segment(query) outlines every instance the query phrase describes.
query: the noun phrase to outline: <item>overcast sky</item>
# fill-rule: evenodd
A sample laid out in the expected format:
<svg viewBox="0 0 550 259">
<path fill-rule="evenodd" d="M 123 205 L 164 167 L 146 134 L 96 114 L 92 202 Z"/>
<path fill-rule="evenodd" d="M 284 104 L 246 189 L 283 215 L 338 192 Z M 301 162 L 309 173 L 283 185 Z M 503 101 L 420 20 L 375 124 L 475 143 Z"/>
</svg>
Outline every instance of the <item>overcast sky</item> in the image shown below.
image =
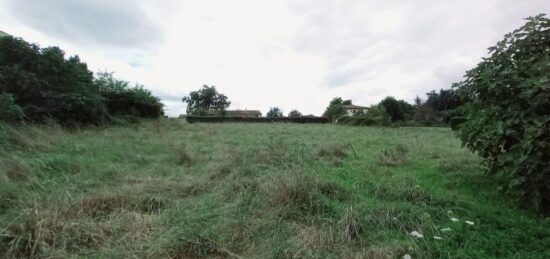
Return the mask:
<svg viewBox="0 0 550 259">
<path fill-rule="evenodd" d="M 459 81 L 466 70 L 476 65 L 487 52 L 487 48 L 524 23 L 523 18 L 541 13 L 550 13 L 550 0 L 403 0 L 399 1 L 383 0 L 272 0 L 196 0 L 192 1 L 160 0 L 0 0 L 0 30 L 44 46 L 58 45 L 70 55 L 77 54 L 87 63 L 92 71 L 109 70 L 122 79 L 143 84 L 163 99 L 168 114 L 175 117 L 186 110 L 180 98 L 205 84 L 214 85 L 232 101 L 231 109 L 259 109 L 265 114 L 269 107 L 278 106 L 286 113 L 292 109 L 297 109 L 306 114 L 320 115 L 333 97 L 352 99 L 354 104 L 369 106 L 389 95 L 411 102 L 417 94 L 421 96 L 432 89 L 449 88 L 453 82 Z"/>
</svg>

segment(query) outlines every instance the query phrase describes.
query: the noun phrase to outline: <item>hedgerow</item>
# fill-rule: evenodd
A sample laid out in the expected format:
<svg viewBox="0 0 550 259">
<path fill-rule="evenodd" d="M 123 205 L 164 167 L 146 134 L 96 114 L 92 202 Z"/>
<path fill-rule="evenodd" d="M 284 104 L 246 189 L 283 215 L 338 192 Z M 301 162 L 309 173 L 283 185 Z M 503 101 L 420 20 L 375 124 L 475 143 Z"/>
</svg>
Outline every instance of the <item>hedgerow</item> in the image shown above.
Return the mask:
<svg viewBox="0 0 550 259">
<path fill-rule="evenodd" d="M 260 117 L 233 117 L 211 116 L 186 116 L 186 121 L 190 123 L 194 123 L 201 122 L 209 123 L 232 122 L 273 122 L 296 123 L 327 123 L 329 122 L 328 118 L 322 117 L 278 117 L 274 118 Z"/>
<path fill-rule="evenodd" d="M 64 51 L 57 47 L 41 48 L 37 45 L 28 43 L 22 39 L 9 36 L 0 36 L 0 91 L 2 110 L 0 119 L 4 121 L 25 120 L 33 122 L 43 122 L 53 119 L 65 125 L 86 124 L 99 124 L 111 121 L 111 117 L 120 114 L 129 114 L 139 117 L 159 117 L 162 113 L 162 105 L 159 99 L 141 87 L 121 89 L 118 96 L 113 96 L 103 91 L 100 84 L 94 82 L 94 76 L 85 63 L 77 56 L 72 56 L 66 59 Z M 117 109 L 112 109 L 113 106 L 122 107 Z"/>
</svg>

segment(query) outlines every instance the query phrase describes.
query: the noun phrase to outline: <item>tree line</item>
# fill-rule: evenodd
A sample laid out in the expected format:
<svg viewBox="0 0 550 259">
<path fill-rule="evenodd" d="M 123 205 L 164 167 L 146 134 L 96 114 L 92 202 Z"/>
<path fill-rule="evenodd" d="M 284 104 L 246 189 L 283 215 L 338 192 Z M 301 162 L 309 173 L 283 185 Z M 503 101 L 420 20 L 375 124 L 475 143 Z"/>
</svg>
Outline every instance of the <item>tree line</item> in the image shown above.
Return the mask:
<svg viewBox="0 0 550 259">
<path fill-rule="evenodd" d="M 464 145 L 484 158 L 487 170 L 499 185 L 499 189 L 507 193 L 525 206 L 543 212 L 550 212 L 550 20 L 543 14 L 533 17 L 528 17 L 525 25 L 506 35 L 504 39 L 489 49 L 489 57 L 485 58 L 474 68 L 466 72 L 465 79 L 461 82 L 454 84 L 452 88 L 428 92 L 425 101 L 417 96 L 413 105 L 390 96 L 362 112 L 357 113 L 350 117 L 346 115 L 345 105 L 352 105 L 352 101 L 338 97 L 331 100 L 323 115 L 333 122 L 356 125 L 451 125 Z M 189 99 L 184 98 L 188 103 L 188 112 L 195 113 L 198 109 L 227 108 L 227 98 L 210 98 L 209 102 L 215 104 L 215 100 L 222 100 L 223 105 L 217 106 L 205 105 L 195 101 L 201 99 L 192 94 Z M 283 117 L 282 111 L 275 107 L 270 109 L 267 115 L 271 117 Z M 205 86 L 211 94 L 216 92 L 214 87 L 209 88 Z M 300 116 L 299 112 L 293 110 L 292 115 Z"/>
<path fill-rule="evenodd" d="M 87 124 L 100 124 L 111 123 L 121 119 L 130 120 L 134 118 L 157 118 L 163 115 L 163 105 L 159 99 L 141 85 L 130 86 L 128 82 L 114 78 L 112 73 L 101 72 L 96 75 L 88 69 L 87 65 L 76 55 L 66 58 L 63 50 L 58 47 L 51 47 L 41 48 L 36 44 L 29 43 L 20 38 L 9 36 L 0 36 L 0 121 L 19 122 L 24 121 L 41 123 L 52 120 L 68 126 Z"/>
<path fill-rule="evenodd" d="M 453 115 L 453 111 L 461 105 L 460 98 L 454 89 L 442 89 L 438 92 L 432 91 L 426 94 L 427 98 L 423 101 L 418 95 L 415 99 L 415 103 L 411 104 L 403 100 L 398 100 L 391 96 L 386 97 L 378 103 L 356 113 L 352 116 L 347 116 L 345 105 L 352 105 L 352 100 L 343 100 L 340 96 L 331 100 L 323 115 L 331 121 L 347 124 L 366 125 L 388 125 L 392 124 L 429 126 L 436 125 L 448 125 Z"/>
</svg>

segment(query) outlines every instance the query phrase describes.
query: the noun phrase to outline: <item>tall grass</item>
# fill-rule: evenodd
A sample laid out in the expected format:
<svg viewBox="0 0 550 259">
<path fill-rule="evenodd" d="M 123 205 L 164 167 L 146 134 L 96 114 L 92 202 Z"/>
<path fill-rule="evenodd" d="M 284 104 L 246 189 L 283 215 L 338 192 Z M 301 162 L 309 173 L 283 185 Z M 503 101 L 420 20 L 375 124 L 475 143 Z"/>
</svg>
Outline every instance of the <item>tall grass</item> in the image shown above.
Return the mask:
<svg viewBox="0 0 550 259">
<path fill-rule="evenodd" d="M 202 258 L 400 258 L 407 254 L 415 258 L 479 258 L 492 257 L 543 258 L 549 256 L 550 221 L 517 208 L 498 195 L 495 184 L 481 173 L 479 159 L 462 149 L 450 130 L 442 128 L 363 128 L 329 125 L 250 124 L 189 124 L 175 120 L 158 120 L 133 125 L 68 131 L 55 125 L 39 126 L 0 126 L 0 254 L 4 257 L 105 257 Z M 422 234 L 422 239 L 411 235 L 412 231 Z"/>
</svg>

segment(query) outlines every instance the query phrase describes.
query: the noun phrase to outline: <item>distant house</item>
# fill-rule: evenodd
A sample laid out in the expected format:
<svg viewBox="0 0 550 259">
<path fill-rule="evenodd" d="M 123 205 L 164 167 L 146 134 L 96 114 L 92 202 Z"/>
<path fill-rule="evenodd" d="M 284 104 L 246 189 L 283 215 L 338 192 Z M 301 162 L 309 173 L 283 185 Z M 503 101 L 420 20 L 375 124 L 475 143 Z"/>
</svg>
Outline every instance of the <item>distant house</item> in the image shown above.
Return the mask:
<svg viewBox="0 0 550 259">
<path fill-rule="evenodd" d="M 365 113 L 366 112 L 368 108 L 366 107 L 354 105 L 342 105 L 346 112 L 346 116 L 353 116 L 357 114 Z"/>
</svg>

